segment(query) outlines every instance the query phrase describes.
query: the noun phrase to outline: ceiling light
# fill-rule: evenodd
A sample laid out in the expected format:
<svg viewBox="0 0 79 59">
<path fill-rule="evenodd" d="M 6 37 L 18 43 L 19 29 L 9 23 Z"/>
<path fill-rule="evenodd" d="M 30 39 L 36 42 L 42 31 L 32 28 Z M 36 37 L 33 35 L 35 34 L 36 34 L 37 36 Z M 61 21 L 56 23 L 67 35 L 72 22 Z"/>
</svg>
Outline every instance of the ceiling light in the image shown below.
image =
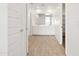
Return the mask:
<svg viewBox="0 0 79 59">
<path fill-rule="evenodd" d="M 50 9 L 47 10 L 48 13 L 52 13 L 52 10 Z"/>
<path fill-rule="evenodd" d="M 45 15 L 51 15 L 51 13 L 45 13 Z"/>
</svg>

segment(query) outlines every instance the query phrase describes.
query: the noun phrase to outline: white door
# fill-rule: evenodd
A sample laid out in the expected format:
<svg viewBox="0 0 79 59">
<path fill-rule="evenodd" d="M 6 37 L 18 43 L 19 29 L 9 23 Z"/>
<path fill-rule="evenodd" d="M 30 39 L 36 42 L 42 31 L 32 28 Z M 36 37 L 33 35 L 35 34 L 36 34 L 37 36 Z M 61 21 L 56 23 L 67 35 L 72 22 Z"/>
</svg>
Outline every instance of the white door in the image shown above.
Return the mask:
<svg viewBox="0 0 79 59">
<path fill-rule="evenodd" d="M 8 54 L 13 56 L 14 55 L 26 55 L 26 16 L 25 18 L 26 14 L 26 4 L 23 4 L 19 3 L 17 4 L 8 4 Z"/>
<path fill-rule="evenodd" d="M 79 56 L 79 46 L 78 48 L 79 44 L 79 4 L 77 3 L 71 3 L 73 4 L 70 3 L 68 4 L 66 4 L 66 55 L 75 56 Z"/>
</svg>

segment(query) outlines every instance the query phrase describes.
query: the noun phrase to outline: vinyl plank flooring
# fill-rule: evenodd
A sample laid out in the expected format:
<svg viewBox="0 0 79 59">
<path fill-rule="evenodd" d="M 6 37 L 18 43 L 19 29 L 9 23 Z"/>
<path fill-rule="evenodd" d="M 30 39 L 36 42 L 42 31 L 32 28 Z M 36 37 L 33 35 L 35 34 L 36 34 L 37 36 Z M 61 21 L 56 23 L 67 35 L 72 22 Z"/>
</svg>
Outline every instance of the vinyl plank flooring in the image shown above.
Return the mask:
<svg viewBox="0 0 79 59">
<path fill-rule="evenodd" d="M 31 56 L 65 56 L 65 51 L 63 46 L 59 44 L 55 37 L 56 36 L 48 36 L 42 35 L 44 36 L 37 35 L 35 36 L 31 36 L 29 37 L 28 48 L 28 52 L 29 50 L 28 55 Z"/>
</svg>

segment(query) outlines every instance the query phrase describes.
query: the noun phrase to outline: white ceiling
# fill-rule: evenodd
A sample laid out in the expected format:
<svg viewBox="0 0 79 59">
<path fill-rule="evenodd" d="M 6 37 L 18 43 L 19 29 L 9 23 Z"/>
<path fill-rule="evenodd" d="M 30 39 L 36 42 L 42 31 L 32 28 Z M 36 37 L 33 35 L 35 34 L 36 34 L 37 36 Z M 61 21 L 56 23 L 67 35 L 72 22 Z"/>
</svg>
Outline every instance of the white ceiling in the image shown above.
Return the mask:
<svg viewBox="0 0 79 59">
<path fill-rule="evenodd" d="M 59 9 L 61 9 L 61 5 L 60 7 L 61 3 L 32 3 L 30 4 L 31 6 L 31 10 L 34 14 L 36 11 L 39 11 L 39 13 L 41 9 L 42 12 L 40 13 L 54 13 L 58 12 Z M 37 10 L 37 9 L 38 9 L 39 10 Z"/>
<path fill-rule="evenodd" d="M 54 9 L 60 6 L 60 3 L 31 3 L 31 9 L 33 9 L 33 10 L 38 8 L 43 9 L 48 9 L 49 8 Z"/>
</svg>

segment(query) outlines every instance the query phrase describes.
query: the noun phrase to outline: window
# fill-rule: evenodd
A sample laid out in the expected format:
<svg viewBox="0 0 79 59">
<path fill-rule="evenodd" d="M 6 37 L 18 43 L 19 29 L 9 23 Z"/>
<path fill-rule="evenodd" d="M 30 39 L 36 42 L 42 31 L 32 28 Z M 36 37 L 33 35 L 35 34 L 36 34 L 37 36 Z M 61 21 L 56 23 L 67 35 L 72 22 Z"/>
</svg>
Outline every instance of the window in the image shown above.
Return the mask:
<svg viewBox="0 0 79 59">
<path fill-rule="evenodd" d="M 38 18 L 36 22 L 37 25 L 45 25 L 45 18 L 44 14 L 38 14 Z"/>
<path fill-rule="evenodd" d="M 39 14 L 38 13 L 38 18 L 36 22 L 36 25 L 52 25 L 53 23 L 53 19 L 52 15 Z"/>
<path fill-rule="evenodd" d="M 45 25 L 50 25 L 51 21 L 51 17 L 49 16 L 45 16 Z"/>
</svg>

